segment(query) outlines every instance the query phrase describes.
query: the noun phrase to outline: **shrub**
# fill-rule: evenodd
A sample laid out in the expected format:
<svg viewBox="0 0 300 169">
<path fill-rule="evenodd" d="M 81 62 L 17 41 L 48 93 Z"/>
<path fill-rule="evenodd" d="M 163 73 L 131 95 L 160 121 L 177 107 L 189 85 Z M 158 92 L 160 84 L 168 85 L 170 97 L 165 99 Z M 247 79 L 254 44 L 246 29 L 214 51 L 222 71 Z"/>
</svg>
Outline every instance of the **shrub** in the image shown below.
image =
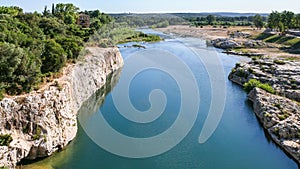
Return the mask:
<svg viewBox="0 0 300 169">
<path fill-rule="evenodd" d="M 275 92 L 275 91 L 272 86 L 271 86 L 268 84 L 261 84 L 258 86 L 256 86 L 270 93 L 274 94 Z"/>
<path fill-rule="evenodd" d="M 262 83 L 259 81 L 255 79 L 251 79 L 246 83 L 244 85 L 244 90 L 249 93 L 253 88 L 257 87 L 262 89 L 270 93 L 274 94 L 275 92 L 275 90 L 268 84 Z"/>
<path fill-rule="evenodd" d="M 36 132 L 33 136 L 33 140 L 38 140 L 41 136 L 41 132 L 42 134 L 41 128 L 38 126 L 37 125 Z"/>
<path fill-rule="evenodd" d="M 280 60 L 274 60 L 273 62 L 276 64 L 280 65 L 284 65 L 286 63 L 284 61 Z"/>
<path fill-rule="evenodd" d="M 12 139 L 11 135 L 7 134 L 3 134 L 5 135 L 0 135 L 0 146 L 7 146 L 11 143 L 13 139 Z"/>
<path fill-rule="evenodd" d="M 247 78 L 248 76 L 248 75 L 245 70 L 241 69 L 238 69 L 236 73 L 236 75 L 240 77 Z"/>
</svg>

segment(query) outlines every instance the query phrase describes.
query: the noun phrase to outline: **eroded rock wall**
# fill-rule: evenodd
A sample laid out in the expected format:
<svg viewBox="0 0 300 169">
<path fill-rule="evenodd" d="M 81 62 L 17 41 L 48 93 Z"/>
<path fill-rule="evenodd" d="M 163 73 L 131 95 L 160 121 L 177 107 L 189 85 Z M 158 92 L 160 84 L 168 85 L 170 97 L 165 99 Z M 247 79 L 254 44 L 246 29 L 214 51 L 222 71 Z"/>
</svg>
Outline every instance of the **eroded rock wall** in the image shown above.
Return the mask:
<svg viewBox="0 0 300 169">
<path fill-rule="evenodd" d="M 35 91 L 25 95 L 4 98 L 0 103 L 0 134 L 9 134 L 14 138 L 9 146 L 0 146 L 0 166 L 7 166 L 13 168 L 21 159 L 35 159 L 41 157 L 46 157 L 52 154 L 56 151 L 66 146 L 76 136 L 77 130 L 77 112 L 83 103 L 99 89 L 105 85 L 106 81 L 106 77 L 123 66 L 123 60 L 117 48 L 105 48 L 89 47 L 90 54 L 86 56 L 83 60 L 74 65 L 70 65 L 63 69 L 64 75 L 60 78 L 55 80 L 55 82 L 48 84 L 38 91 Z"/>
</svg>

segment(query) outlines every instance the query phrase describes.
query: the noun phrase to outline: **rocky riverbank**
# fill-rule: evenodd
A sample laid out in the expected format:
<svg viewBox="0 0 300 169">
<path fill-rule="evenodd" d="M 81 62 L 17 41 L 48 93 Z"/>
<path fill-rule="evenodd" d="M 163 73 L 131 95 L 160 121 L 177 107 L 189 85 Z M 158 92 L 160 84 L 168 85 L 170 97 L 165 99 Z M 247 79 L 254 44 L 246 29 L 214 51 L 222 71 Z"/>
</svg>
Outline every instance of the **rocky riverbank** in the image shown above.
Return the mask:
<svg viewBox="0 0 300 169">
<path fill-rule="evenodd" d="M 64 148 L 76 136 L 77 130 L 77 112 L 83 103 L 85 101 L 99 89 L 105 85 L 108 74 L 109 75 L 123 66 L 123 60 L 117 48 L 108 48 L 104 49 L 95 47 L 86 48 L 91 52 L 83 60 L 74 65 L 67 66 L 64 70 L 64 75 L 51 84 L 38 91 L 32 92 L 26 95 L 4 98 L 0 103 L 0 110 L 1 116 L 0 127 L 0 134 L 8 134 L 12 136 L 13 140 L 8 146 L 0 146 L 0 167 L 6 166 L 12 168 L 23 159 L 34 159 L 48 156 L 60 149 Z"/>
<path fill-rule="evenodd" d="M 263 33 L 264 30 L 259 30 L 248 27 L 215 28 L 209 27 L 200 28 L 185 26 L 169 26 L 171 27 L 157 29 L 166 33 L 174 33 L 183 37 L 188 36 L 205 39 L 214 47 L 224 49 L 224 53 L 252 57 L 252 61 L 248 63 L 238 64 L 232 70 L 229 76 L 230 80 L 242 86 L 251 79 L 256 79 L 262 83 L 269 84 L 275 90 L 274 94 L 268 93 L 261 89 L 257 88 L 253 89 L 249 94 L 248 98 L 253 102 L 253 107 L 256 114 L 263 126 L 271 136 L 273 140 L 289 154 L 300 164 L 300 109 L 299 105 L 300 97 L 300 58 L 299 54 L 294 54 L 281 50 L 277 44 L 267 43 L 260 40 L 255 40 L 250 37 Z"/>
<path fill-rule="evenodd" d="M 254 111 L 265 129 L 266 129 L 276 143 L 280 146 L 300 164 L 300 87 L 300 62 L 266 59 L 257 59 L 248 63 L 238 64 L 236 66 L 229 75 L 230 80 L 240 85 L 243 85 L 252 79 L 256 79 L 262 83 L 268 83 L 275 91 L 274 95 L 258 88 L 254 88 L 248 95 L 248 99 L 253 102 Z"/>
</svg>

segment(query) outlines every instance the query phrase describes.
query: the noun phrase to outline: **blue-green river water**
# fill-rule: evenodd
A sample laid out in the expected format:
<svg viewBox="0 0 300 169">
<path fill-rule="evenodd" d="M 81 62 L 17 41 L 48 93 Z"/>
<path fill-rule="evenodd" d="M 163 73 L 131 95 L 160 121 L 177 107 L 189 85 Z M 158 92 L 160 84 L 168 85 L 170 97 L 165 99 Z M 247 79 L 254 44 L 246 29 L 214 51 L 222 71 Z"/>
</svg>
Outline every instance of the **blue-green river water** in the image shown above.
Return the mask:
<svg viewBox="0 0 300 169">
<path fill-rule="evenodd" d="M 200 96 L 200 101 L 198 115 L 191 129 L 179 144 L 172 148 L 168 151 L 151 157 L 143 158 L 132 158 L 116 155 L 102 148 L 90 139 L 79 123 L 79 130 L 77 136 L 66 149 L 50 157 L 36 163 L 27 167 L 32 168 L 78 169 L 294 169 L 298 168 L 297 164 L 290 158 L 277 146 L 271 141 L 261 126 L 252 109 L 251 103 L 247 101 L 247 95 L 240 86 L 233 83 L 226 78 L 237 62 L 247 61 L 247 58 L 223 54 L 218 50 L 214 51 L 220 60 L 220 66 L 224 71 L 226 76 L 225 81 L 226 98 L 224 111 L 221 120 L 212 136 L 205 142 L 200 144 L 198 139 L 211 105 L 212 92 L 209 76 L 205 66 L 210 66 L 214 69 L 215 64 L 205 64 L 201 61 L 201 57 L 210 57 L 200 54 L 196 55 L 193 51 L 190 50 L 190 46 L 204 50 L 214 50 L 210 47 L 207 47 L 204 40 L 192 38 L 170 38 L 164 37 L 165 41 L 154 43 L 142 43 L 147 49 L 129 48 L 125 48 L 120 44 L 120 50 L 125 62 L 124 69 L 127 65 L 127 59 L 137 52 L 154 49 L 170 53 L 177 57 L 189 67 L 197 83 Z M 100 112 L 107 122 L 115 131 L 131 137 L 140 138 L 145 138 L 157 135 L 169 129 L 178 116 L 181 100 L 180 90 L 178 84 L 174 78 L 167 73 L 156 69 L 146 69 L 135 76 L 130 85 L 129 90 L 129 97 L 134 107 L 142 112 L 147 110 L 152 106 L 149 102 L 149 93 L 154 89 L 161 89 L 165 94 L 167 101 L 165 109 L 161 116 L 155 120 L 149 123 L 137 123 L 130 121 L 122 116 L 118 111 L 113 100 L 112 94 L 117 86 L 121 85 L 119 79 L 127 76 L 121 73 L 108 79 L 109 83 L 106 88 L 94 95 L 81 109 L 79 113 L 89 120 L 95 120 Z M 100 135 L 104 133 L 95 128 Z M 94 126 L 89 126 L 91 130 Z M 126 143 L 122 146 L 126 147 Z"/>
</svg>

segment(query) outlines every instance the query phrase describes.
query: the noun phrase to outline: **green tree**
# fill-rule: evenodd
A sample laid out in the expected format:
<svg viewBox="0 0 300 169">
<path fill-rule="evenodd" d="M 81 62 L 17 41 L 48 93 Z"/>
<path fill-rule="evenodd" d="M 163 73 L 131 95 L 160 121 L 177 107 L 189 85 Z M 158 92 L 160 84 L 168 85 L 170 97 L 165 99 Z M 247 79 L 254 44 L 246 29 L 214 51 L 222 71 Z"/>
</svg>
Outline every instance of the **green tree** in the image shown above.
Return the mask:
<svg viewBox="0 0 300 169">
<path fill-rule="evenodd" d="M 294 27 L 299 29 L 300 27 L 300 14 L 296 14 L 294 18 Z"/>
<path fill-rule="evenodd" d="M 49 16 L 50 15 L 50 11 L 48 9 L 47 11 L 47 6 L 46 5 L 42 14 L 44 15 L 42 16 Z"/>
<path fill-rule="evenodd" d="M 12 16 L 16 16 L 22 13 L 23 13 L 23 9 L 20 8 L 15 6 L 8 7 L 4 6 L 0 6 L 0 14 L 8 14 Z"/>
<path fill-rule="evenodd" d="M 42 73 L 54 72 L 58 72 L 64 65 L 67 59 L 66 53 L 65 52 L 61 45 L 56 42 L 55 40 L 51 39 L 45 41 L 45 49 L 43 54 L 42 55 L 42 65 L 41 69 Z"/>
<path fill-rule="evenodd" d="M 31 86 L 39 82 L 39 78 L 40 70 L 41 63 L 38 57 L 34 55 L 27 50 L 25 50 L 12 44 L 4 43 L 0 43 L 0 82 L 5 89 L 9 94 L 19 94 L 25 91 L 27 92 L 31 90 Z"/>
<path fill-rule="evenodd" d="M 72 37 L 68 38 L 66 37 L 64 38 L 57 38 L 56 40 L 62 47 L 67 54 L 67 58 L 76 60 L 78 57 L 80 52 L 83 48 L 83 42 L 80 38 L 76 37 Z"/>
<path fill-rule="evenodd" d="M 281 22 L 283 23 L 285 31 L 287 29 L 293 28 L 293 24 L 294 26 L 293 21 L 294 17 L 294 13 L 290 11 L 283 11 L 281 14 Z"/>
<path fill-rule="evenodd" d="M 75 23 L 75 21 L 77 18 L 77 14 L 79 10 L 79 8 L 70 3 L 65 4 L 61 3 L 57 4 L 56 4 L 54 12 L 54 15 L 62 20 L 67 24 L 71 24 Z M 71 22 L 73 23 L 70 23 Z"/>
<path fill-rule="evenodd" d="M 262 15 L 256 14 L 253 19 L 253 22 L 256 27 L 260 29 L 264 26 L 263 18 L 260 16 Z"/>
<path fill-rule="evenodd" d="M 213 15 L 208 15 L 206 18 L 209 25 L 213 25 L 216 20 L 216 17 Z"/>
<path fill-rule="evenodd" d="M 272 29 L 273 30 L 278 30 L 279 28 L 279 24 L 281 21 L 281 16 L 279 12 L 277 11 L 271 11 L 273 12 L 269 15 L 268 20 L 268 27 Z"/>
</svg>

